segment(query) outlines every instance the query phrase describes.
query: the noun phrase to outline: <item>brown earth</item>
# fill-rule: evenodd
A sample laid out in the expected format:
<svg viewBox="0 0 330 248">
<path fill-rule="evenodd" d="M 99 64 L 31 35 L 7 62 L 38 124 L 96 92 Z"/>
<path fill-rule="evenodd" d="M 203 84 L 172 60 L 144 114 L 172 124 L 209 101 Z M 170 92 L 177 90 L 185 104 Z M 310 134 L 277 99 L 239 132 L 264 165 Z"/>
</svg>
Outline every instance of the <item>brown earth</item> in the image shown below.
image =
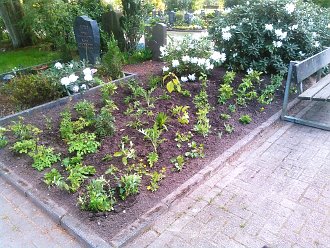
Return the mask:
<svg viewBox="0 0 330 248">
<path fill-rule="evenodd" d="M 176 130 L 182 132 L 192 130 L 195 122 L 195 116 L 196 110 L 192 101 L 193 97 L 199 93 L 200 87 L 199 83 L 186 83 L 183 87 L 191 92 L 192 97 L 184 97 L 175 92 L 171 94 L 172 100 L 158 100 L 155 104 L 155 108 L 151 109 L 153 113 L 164 112 L 171 116 L 170 110 L 176 105 L 189 105 L 190 124 L 186 126 L 180 125 L 175 118 L 169 118 L 168 129 L 162 136 L 167 140 L 159 146 L 159 162 L 151 169 L 159 171 L 162 167 L 167 167 L 166 177 L 160 184 L 159 190 L 153 193 L 145 189 L 149 182 L 148 177 L 144 178 L 138 195 L 129 197 L 126 201 L 121 201 L 117 195 L 117 204 L 114 211 L 96 214 L 85 211 L 81 211 L 77 205 L 77 198 L 83 187 L 76 193 L 72 194 L 53 188 L 48 189 L 43 180 L 43 174 L 32 169 L 30 159 L 23 155 L 16 155 L 7 148 L 0 150 L 0 160 L 22 177 L 28 180 L 41 192 L 54 200 L 66 209 L 74 216 L 93 229 L 107 241 L 123 228 L 138 218 L 211 161 L 222 153 L 280 109 L 282 102 L 282 97 L 280 93 L 271 105 L 263 106 L 256 102 L 252 102 L 246 107 L 240 107 L 235 113 L 231 114 L 231 118 L 225 122 L 235 126 L 235 130 L 232 134 L 224 133 L 224 121 L 219 118 L 220 113 L 228 113 L 228 106 L 232 101 L 225 105 L 221 105 L 217 103 L 219 80 L 225 73 L 224 69 L 220 68 L 215 70 L 209 80 L 208 87 L 209 102 L 213 108 L 209 115 L 212 132 L 206 138 L 194 132 L 193 140 L 200 144 L 204 144 L 206 157 L 202 159 L 189 159 L 180 173 L 172 170 L 173 166 L 170 162 L 170 159 L 184 153 L 188 148 L 186 143 L 180 150 L 174 141 Z M 84 161 L 86 165 L 94 165 L 98 173 L 93 178 L 99 177 L 113 164 L 122 170 L 126 169 L 121 162 L 120 158 L 114 158 L 108 162 L 101 160 L 107 154 L 111 154 L 119 150 L 118 146 L 122 136 L 128 135 L 134 143 L 138 158 L 146 162 L 146 156 L 152 149 L 151 144 L 143 139 L 142 134 L 125 124 L 132 118 L 123 114 L 127 106 L 122 100 L 131 93 L 126 87 L 120 86 L 113 98 L 119 109 L 114 113 L 116 120 L 116 131 L 114 136 L 105 138 L 102 142 L 98 153 L 87 155 Z M 54 147 L 56 152 L 62 152 L 62 158 L 68 155 L 65 143 L 60 139 L 58 130 L 60 118 L 59 113 L 63 111 L 63 107 L 58 107 L 49 111 L 38 113 L 26 118 L 25 121 L 44 129 L 40 139 L 41 144 Z M 160 75 L 163 63 L 149 61 L 136 65 L 125 66 L 125 71 L 137 73 L 141 81 L 145 84 L 150 75 Z M 237 119 L 244 114 L 249 114 L 254 120 L 248 125 L 240 124 Z M 85 98 L 94 102 L 98 110 L 102 105 L 99 94 L 94 94 Z M 143 115 L 143 121 L 149 122 L 147 126 L 151 126 L 155 117 Z M 45 122 L 46 117 L 52 119 L 52 128 L 47 130 Z M 158 88 L 155 92 L 156 96 L 163 95 L 164 89 Z M 242 77 L 238 76 L 234 84 L 238 84 Z M 108 175 L 106 177 L 114 184 L 113 178 Z M 270 78 L 266 77 L 263 82 L 267 82 Z M 1 110 L 5 103 L 0 103 Z M 74 101 L 68 107 L 72 108 Z M 265 111 L 259 111 L 262 106 Z M 9 142 L 13 142 L 12 136 Z M 54 167 L 60 168 L 59 164 Z"/>
</svg>

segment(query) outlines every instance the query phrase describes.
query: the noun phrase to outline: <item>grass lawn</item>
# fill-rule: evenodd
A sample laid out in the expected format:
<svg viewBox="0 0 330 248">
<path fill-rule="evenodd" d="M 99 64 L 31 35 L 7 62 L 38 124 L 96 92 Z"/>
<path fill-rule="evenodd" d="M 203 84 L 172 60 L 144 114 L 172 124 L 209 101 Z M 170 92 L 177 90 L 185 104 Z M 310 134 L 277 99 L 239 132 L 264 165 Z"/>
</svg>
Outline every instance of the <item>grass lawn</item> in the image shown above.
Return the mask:
<svg viewBox="0 0 330 248">
<path fill-rule="evenodd" d="M 33 46 L 35 47 L 29 47 L 2 52 L 0 52 L 0 74 L 10 71 L 15 67 L 20 68 L 46 63 L 60 58 L 60 53 L 52 51 L 48 51 L 42 48 Z"/>
</svg>

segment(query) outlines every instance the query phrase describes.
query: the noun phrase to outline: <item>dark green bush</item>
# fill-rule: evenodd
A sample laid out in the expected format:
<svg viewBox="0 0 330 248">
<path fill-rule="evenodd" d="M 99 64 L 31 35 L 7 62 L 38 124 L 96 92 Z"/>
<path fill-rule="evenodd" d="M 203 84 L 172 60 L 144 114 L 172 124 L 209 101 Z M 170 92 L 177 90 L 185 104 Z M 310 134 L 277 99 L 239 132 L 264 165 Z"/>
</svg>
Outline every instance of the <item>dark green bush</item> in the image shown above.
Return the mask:
<svg viewBox="0 0 330 248">
<path fill-rule="evenodd" d="M 63 96 L 63 88 L 56 80 L 52 80 L 40 74 L 29 74 L 16 77 L 11 81 L 4 86 L 2 90 L 3 91 L 10 96 L 11 101 L 19 107 L 23 108 L 36 106 L 41 104 L 47 102 L 57 99 Z"/>
</svg>

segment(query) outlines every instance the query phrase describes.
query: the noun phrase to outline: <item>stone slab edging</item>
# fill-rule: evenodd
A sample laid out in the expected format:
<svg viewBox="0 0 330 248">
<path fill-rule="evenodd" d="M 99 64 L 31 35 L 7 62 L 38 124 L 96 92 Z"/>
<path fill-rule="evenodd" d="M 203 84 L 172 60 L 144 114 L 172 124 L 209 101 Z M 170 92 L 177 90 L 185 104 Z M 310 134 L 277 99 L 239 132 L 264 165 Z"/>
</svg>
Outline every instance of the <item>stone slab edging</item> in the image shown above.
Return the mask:
<svg viewBox="0 0 330 248">
<path fill-rule="evenodd" d="M 51 109 L 55 107 L 63 105 L 75 99 L 82 99 L 98 90 L 103 84 L 92 88 L 82 94 L 76 94 L 58 99 L 29 109 L 24 110 L 20 112 L 0 118 L 0 125 L 3 125 L 8 124 L 12 121 L 17 119 L 19 116 L 23 116 L 23 117 L 31 115 L 36 112 L 39 111 L 43 111 Z M 127 82 L 128 80 L 136 78 L 136 74 L 124 72 L 125 76 L 121 78 L 111 81 L 114 83 Z"/>
<path fill-rule="evenodd" d="M 72 235 L 83 245 L 87 247 L 122 247 L 147 230 L 153 223 L 159 215 L 168 211 L 172 206 L 183 198 L 208 179 L 224 166 L 222 165 L 254 140 L 258 135 L 277 121 L 280 117 L 281 111 L 279 111 L 243 138 L 228 149 L 218 157 L 171 193 L 155 206 L 142 215 L 140 218 L 127 227 L 123 229 L 116 235 L 108 243 L 88 227 L 72 216 L 67 211 L 52 200 L 42 195 L 29 183 L 20 177 L 0 161 L 0 176 L 22 194 L 47 214 L 57 223 L 60 225 Z M 297 98 L 288 104 L 288 109 L 292 109 L 299 101 Z M 306 107 L 302 112 L 307 112 L 310 107 Z"/>
<path fill-rule="evenodd" d="M 127 227 L 123 229 L 111 239 L 110 244 L 115 247 L 122 247 L 128 244 L 141 234 L 148 230 L 157 218 L 160 215 L 165 213 L 170 210 L 172 206 L 179 202 L 182 198 L 186 196 L 199 186 L 218 172 L 225 164 L 228 161 L 251 143 L 255 138 L 278 120 L 281 116 L 282 110 L 280 110 L 263 123 L 257 127 L 228 149 L 193 176 L 162 200 L 159 203 L 144 214 L 137 220 Z M 297 99 L 295 99 L 288 104 L 288 110 L 290 110 L 301 101 Z M 299 111 L 299 115 L 305 114 L 311 107 L 310 105 Z"/>
</svg>

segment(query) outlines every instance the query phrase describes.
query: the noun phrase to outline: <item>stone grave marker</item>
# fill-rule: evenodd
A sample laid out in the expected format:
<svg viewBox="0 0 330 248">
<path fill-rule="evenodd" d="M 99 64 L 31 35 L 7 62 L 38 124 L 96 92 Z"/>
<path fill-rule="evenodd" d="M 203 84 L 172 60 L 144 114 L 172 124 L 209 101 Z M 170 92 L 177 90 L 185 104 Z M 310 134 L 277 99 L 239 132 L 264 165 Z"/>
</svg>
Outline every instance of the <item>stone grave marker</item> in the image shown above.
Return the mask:
<svg viewBox="0 0 330 248">
<path fill-rule="evenodd" d="M 102 16 L 102 25 L 104 29 L 105 32 L 111 36 L 113 34 L 115 39 L 118 41 L 118 45 L 122 52 L 125 48 L 125 43 L 124 32 L 120 24 L 120 20 L 123 16 L 122 13 L 111 10 L 112 11 L 105 12 Z"/>
<path fill-rule="evenodd" d="M 169 23 L 171 26 L 174 25 L 175 21 L 176 23 L 176 19 L 175 12 L 174 11 L 170 11 L 169 14 Z"/>
<path fill-rule="evenodd" d="M 96 21 L 91 19 L 87 16 L 80 16 L 75 18 L 74 28 L 75 38 L 78 45 L 78 49 L 81 60 L 85 60 L 92 64 L 95 64 L 97 60 L 100 56 L 100 34 L 98 25 Z"/>
<path fill-rule="evenodd" d="M 192 21 L 193 15 L 192 13 L 185 13 L 184 18 L 184 22 L 189 25 L 190 25 Z"/>
<path fill-rule="evenodd" d="M 167 43 L 167 26 L 163 23 L 157 23 L 156 25 L 151 28 L 150 27 L 149 34 L 144 37 L 149 37 L 148 39 L 146 38 L 145 43 L 147 48 L 149 48 L 152 52 L 154 61 L 155 60 L 160 60 L 160 53 L 161 55 L 160 48 L 161 46 L 165 46 Z"/>
<path fill-rule="evenodd" d="M 216 9 L 214 12 L 214 14 L 217 18 L 220 14 L 220 11 Z"/>
<path fill-rule="evenodd" d="M 157 12 L 154 8 L 152 12 L 152 17 L 155 18 L 157 17 Z"/>
</svg>

